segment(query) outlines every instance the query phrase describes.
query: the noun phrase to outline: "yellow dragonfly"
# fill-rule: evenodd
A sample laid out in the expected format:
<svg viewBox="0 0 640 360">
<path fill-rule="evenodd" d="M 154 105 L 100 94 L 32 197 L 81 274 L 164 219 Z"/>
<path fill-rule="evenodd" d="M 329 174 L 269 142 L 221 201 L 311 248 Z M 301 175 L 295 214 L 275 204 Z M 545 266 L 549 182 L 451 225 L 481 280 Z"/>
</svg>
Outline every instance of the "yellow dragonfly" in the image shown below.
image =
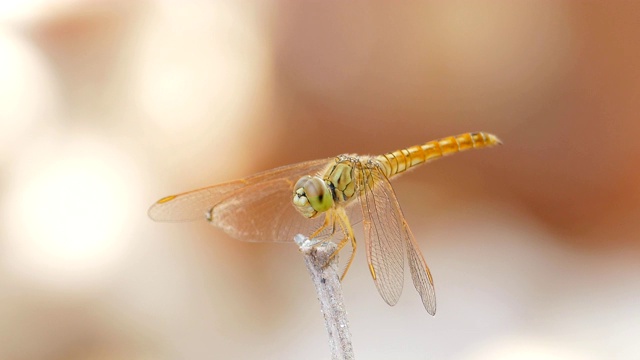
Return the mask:
<svg viewBox="0 0 640 360">
<path fill-rule="evenodd" d="M 377 156 L 361 156 L 350 154 L 293 164 L 262 172 L 246 178 L 162 198 L 150 207 L 148 214 L 155 221 L 184 221 L 205 219 L 238 240 L 262 242 L 292 242 L 295 235 L 300 234 L 325 241 L 338 240 L 336 254 L 347 244 L 351 244 L 351 255 L 342 273 L 341 280 L 345 276 L 354 258 L 357 244 L 351 224 L 362 221 L 363 225 L 368 265 L 375 284 L 382 298 L 390 305 L 396 305 L 403 287 L 405 252 L 414 286 L 420 295 L 425 309 L 433 316 L 436 310 L 435 293 L 432 276 L 413 235 L 408 226 L 389 180 L 420 164 L 448 155 L 470 149 L 494 146 L 501 143 L 497 137 L 489 133 L 477 132 L 448 137 Z"/>
</svg>

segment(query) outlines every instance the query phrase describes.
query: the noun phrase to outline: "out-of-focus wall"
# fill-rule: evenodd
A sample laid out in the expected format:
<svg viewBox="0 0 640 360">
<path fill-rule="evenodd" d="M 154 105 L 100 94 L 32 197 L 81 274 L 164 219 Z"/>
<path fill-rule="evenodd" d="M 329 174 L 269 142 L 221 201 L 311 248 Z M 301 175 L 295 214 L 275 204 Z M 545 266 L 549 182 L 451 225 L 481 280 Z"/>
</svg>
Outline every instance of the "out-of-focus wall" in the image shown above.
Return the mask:
<svg viewBox="0 0 640 360">
<path fill-rule="evenodd" d="M 400 202 L 434 275 L 439 314 L 428 317 L 408 280 L 401 301 L 391 309 L 380 299 L 366 269 L 361 230 L 359 255 L 344 284 L 357 357 L 371 359 L 635 359 L 638 353 L 640 278 L 640 173 L 639 110 L 640 78 L 640 3 L 628 2 L 384 2 L 217 1 L 213 2 L 43 0 L 2 3 L 0 14 L 0 359 L 323 359 L 329 357 L 321 316 L 299 253 L 293 244 L 250 244 L 237 241 L 205 223 L 156 224 L 145 216 L 149 205 L 162 196 L 230 180 L 284 164 L 345 153 L 376 154 L 467 131 L 490 131 L 503 139 L 503 147 L 461 154 L 423 167 L 393 183 Z"/>
</svg>

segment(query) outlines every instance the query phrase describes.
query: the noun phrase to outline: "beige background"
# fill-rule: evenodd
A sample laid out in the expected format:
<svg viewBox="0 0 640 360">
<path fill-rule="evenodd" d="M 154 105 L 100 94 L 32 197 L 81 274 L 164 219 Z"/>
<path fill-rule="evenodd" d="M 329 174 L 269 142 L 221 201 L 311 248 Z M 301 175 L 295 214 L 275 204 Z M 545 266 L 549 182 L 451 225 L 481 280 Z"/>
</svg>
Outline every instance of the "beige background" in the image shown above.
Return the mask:
<svg viewBox="0 0 640 360">
<path fill-rule="evenodd" d="M 348 152 L 376 154 L 463 132 L 483 130 L 497 134 L 506 144 L 500 148 L 466 153 L 426 166 L 395 182 L 396 192 L 433 273 L 438 297 L 438 315 L 428 317 L 408 279 L 399 305 L 388 307 L 376 293 L 362 250 L 344 284 L 357 357 L 363 359 L 637 359 L 640 328 L 640 166 L 640 58 L 640 2 L 507 1 L 392 2 L 221 1 L 5 1 L 0 7 L 0 359 L 327 359 L 328 347 L 313 288 L 295 246 L 238 242 L 204 223 L 156 224 L 146 217 L 146 209 L 158 197 L 241 177 L 276 166 Z"/>
</svg>

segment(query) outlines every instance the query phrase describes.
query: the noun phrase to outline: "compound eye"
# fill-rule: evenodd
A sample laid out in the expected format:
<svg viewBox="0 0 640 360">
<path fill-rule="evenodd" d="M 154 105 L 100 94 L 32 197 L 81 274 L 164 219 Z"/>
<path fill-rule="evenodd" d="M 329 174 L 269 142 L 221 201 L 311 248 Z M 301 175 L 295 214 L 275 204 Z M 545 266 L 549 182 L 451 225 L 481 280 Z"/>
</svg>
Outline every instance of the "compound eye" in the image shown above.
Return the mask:
<svg viewBox="0 0 640 360">
<path fill-rule="evenodd" d="M 326 184 L 320 177 L 314 177 L 306 180 L 308 181 L 303 185 L 303 189 L 309 202 L 314 209 L 319 212 L 323 212 L 329 210 L 333 205 L 333 199 L 332 194 L 330 190 Z"/>
<path fill-rule="evenodd" d="M 301 177 L 296 183 L 294 187 L 294 193 L 298 193 L 299 195 L 303 195 L 304 187 L 305 185 L 312 177 L 308 175 Z"/>
</svg>

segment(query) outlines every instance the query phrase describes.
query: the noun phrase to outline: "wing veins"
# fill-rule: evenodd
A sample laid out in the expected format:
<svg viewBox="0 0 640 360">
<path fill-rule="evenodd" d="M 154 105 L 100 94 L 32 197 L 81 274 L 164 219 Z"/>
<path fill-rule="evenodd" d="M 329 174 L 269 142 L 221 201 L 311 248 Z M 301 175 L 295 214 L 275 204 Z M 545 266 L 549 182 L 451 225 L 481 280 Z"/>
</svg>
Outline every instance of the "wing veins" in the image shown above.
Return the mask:
<svg viewBox="0 0 640 360">
<path fill-rule="evenodd" d="M 377 167 L 362 166 L 364 200 L 361 201 L 367 248 L 367 258 L 370 266 L 373 270 L 374 282 L 380 294 L 389 305 L 395 305 L 401 295 L 404 279 L 403 275 L 404 261 L 404 245 L 400 236 L 402 232 L 401 223 L 395 214 L 388 207 L 388 195 L 386 191 L 391 188 L 387 180 Z"/>
<path fill-rule="evenodd" d="M 313 175 L 319 172 L 331 162 L 330 158 L 310 161 L 284 166 L 255 174 L 246 178 L 202 188 L 163 198 L 151 206 L 148 213 L 153 220 L 160 221 L 188 221 L 200 219 L 204 219 L 206 212 L 226 199 L 232 194 L 240 190 L 256 184 L 280 178 L 284 178 L 293 183 L 299 177 L 306 174 Z"/>
</svg>

